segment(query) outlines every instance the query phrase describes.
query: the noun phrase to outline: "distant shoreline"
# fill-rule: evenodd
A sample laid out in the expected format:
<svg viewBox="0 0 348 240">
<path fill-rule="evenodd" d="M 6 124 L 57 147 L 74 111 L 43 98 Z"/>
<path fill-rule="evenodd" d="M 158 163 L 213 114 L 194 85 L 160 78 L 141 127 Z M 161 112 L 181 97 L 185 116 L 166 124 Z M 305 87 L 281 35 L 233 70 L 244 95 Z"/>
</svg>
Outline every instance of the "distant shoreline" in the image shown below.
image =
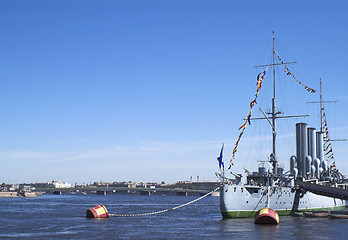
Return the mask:
<svg viewBox="0 0 348 240">
<path fill-rule="evenodd" d="M 6 191 L 8 192 L 0 192 L 0 198 L 8 198 L 25 197 L 38 197 L 42 196 L 43 192 L 26 192 L 20 193 L 16 192 L 12 191 L 14 192 L 10 192 Z"/>
<path fill-rule="evenodd" d="M 4 198 L 15 197 L 20 197 L 17 192 L 0 192 L 0 198 Z"/>
</svg>

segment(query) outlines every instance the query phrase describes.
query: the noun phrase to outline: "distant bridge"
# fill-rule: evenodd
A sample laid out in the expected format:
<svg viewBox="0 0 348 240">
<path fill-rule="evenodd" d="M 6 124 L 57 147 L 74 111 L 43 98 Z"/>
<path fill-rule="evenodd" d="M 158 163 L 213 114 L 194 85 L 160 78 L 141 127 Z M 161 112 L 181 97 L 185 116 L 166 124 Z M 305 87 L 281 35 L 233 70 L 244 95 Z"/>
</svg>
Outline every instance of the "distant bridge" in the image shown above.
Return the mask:
<svg viewBox="0 0 348 240">
<path fill-rule="evenodd" d="M 87 187 L 85 188 L 41 188 L 36 190 L 43 191 L 47 193 L 51 193 L 60 195 L 63 194 L 79 193 L 84 192 L 90 194 L 104 195 L 111 194 L 130 194 L 151 195 L 166 195 L 189 196 L 201 196 L 211 191 L 211 190 L 184 189 L 172 188 L 136 188 L 118 187 L 114 187 L 104 188 L 100 187 L 96 188 Z"/>
</svg>

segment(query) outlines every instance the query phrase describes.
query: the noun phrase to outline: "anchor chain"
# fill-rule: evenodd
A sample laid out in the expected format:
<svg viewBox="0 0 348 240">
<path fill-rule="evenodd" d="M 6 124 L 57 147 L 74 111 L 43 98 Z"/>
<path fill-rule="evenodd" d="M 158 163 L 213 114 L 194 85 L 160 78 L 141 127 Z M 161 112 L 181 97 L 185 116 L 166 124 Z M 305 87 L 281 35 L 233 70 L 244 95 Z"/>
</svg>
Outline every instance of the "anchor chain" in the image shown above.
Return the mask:
<svg viewBox="0 0 348 240">
<path fill-rule="evenodd" d="M 109 216 L 118 217 L 136 217 L 141 216 L 154 215 L 171 211 L 178 209 L 182 207 L 187 206 L 200 200 L 208 196 L 214 192 L 215 191 L 219 189 L 221 187 L 218 187 L 212 191 L 202 196 L 187 203 L 171 208 L 163 210 L 151 212 L 150 213 L 132 214 L 109 214 Z"/>
</svg>

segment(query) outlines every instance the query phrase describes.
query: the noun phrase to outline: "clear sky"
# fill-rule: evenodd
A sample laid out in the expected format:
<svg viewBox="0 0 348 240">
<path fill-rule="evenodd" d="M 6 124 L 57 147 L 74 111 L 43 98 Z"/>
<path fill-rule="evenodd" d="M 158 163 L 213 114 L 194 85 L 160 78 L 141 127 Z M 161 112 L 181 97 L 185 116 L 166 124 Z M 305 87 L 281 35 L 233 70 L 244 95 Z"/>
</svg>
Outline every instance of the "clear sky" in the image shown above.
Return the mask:
<svg viewBox="0 0 348 240">
<path fill-rule="evenodd" d="M 348 55 L 348 3 L 344 1 L 295 1 L 168 0 L 1 0 L 0 8 L 0 182 L 41 182 L 56 179 L 72 183 L 87 183 L 95 181 L 158 181 L 173 182 L 199 176 L 201 180 L 216 180 L 215 174 L 218 170 L 217 158 L 223 141 L 225 144 L 225 161 L 229 160 L 242 123 L 256 89 L 255 83 L 258 72 L 253 66 L 271 62 L 272 31 L 275 31 L 278 52 L 285 61 L 298 61 L 289 67 L 297 77 L 312 88 L 319 89 L 319 77 L 323 80 L 324 99 L 340 101 L 324 107 L 336 117 L 328 118 L 332 138 L 348 138 L 348 79 L 347 75 Z M 305 114 L 304 110 L 319 107 L 303 102 L 319 100 L 318 94 L 309 94 L 291 78 L 285 76 L 278 79 L 286 81 L 284 92 L 277 93 L 279 107 L 284 96 L 291 96 L 293 105 L 286 114 Z M 254 172 L 257 168 L 256 160 L 266 159 L 270 151 L 259 151 L 263 156 L 258 156 L 245 149 L 252 139 L 266 139 L 263 134 L 253 130 L 257 123 L 247 128 L 236 157 L 235 171 L 241 171 L 243 166 Z M 290 144 L 287 151 L 279 150 L 279 157 L 287 167 L 290 155 L 294 154 L 294 121 L 279 137 L 286 139 Z M 343 173 L 348 174 L 347 143 L 334 143 L 336 163 Z M 270 91 L 271 71 L 267 72 L 260 96 L 260 101 Z M 319 115 L 313 112 L 311 120 Z M 254 116 L 259 116 L 257 108 Z"/>
</svg>

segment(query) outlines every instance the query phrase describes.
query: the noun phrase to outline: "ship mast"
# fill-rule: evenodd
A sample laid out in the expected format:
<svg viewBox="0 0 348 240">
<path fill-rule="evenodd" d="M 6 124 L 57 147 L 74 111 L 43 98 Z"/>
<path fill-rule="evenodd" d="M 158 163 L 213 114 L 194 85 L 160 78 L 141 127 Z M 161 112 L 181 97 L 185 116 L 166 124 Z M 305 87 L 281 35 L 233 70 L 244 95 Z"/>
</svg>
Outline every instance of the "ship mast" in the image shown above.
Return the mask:
<svg viewBox="0 0 348 240">
<path fill-rule="evenodd" d="M 320 109 L 320 132 L 324 132 L 323 123 L 323 117 L 324 103 L 335 103 L 338 101 L 324 101 L 322 97 L 322 80 L 320 77 L 320 97 L 319 101 L 309 102 L 305 102 L 308 103 L 319 103 Z M 330 142 L 337 141 L 347 141 L 347 139 L 331 139 Z"/>
<path fill-rule="evenodd" d="M 320 120 L 320 132 L 324 131 L 323 130 L 322 122 L 323 114 L 323 108 L 322 104 L 323 106 L 322 99 L 322 82 L 320 77 L 320 117 L 321 115 Z"/>
<path fill-rule="evenodd" d="M 276 152 L 276 97 L 275 78 L 275 42 L 274 31 L 272 32 L 273 38 L 272 36 L 273 41 L 272 54 L 273 59 L 272 60 L 273 80 L 273 89 L 272 108 L 272 146 L 273 146 L 272 150 L 273 155 L 271 156 L 270 161 L 272 163 L 273 169 L 273 174 L 276 175 L 276 167 L 277 163 Z"/>
<path fill-rule="evenodd" d="M 305 102 L 308 103 L 319 103 L 320 111 L 320 132 L 323 132 L 324 128 L 323 127 L 323 116 L 324 104 L 327 103 L 335 103 L 338 101 L 324 101 L 322 97 L 322 80 L 320 77 L 320 92 L 319 97 L 320 95 L 319 101 L 309 102 Z"/>
<path fill-rule="evenodd" d="M 267 119 L 272 129 L 272 152 L 269 158 L 269 162 L 273 163 L 272 164 L 273 171 L 273 175 L 277 176 L 277 162 L 278 162 L 276 154 L 276 119 L 279 118 L 291 118 L 306 117 L 309 115 L 302 115 L 282 116 L 278 116 L 278 114 L 282 114 L 282 112 L 276 110 L 276 89 L 275 66 L 278 65 L 289 64 L 293 64 L 297 62 L 294 62 L 276 63 L 275 39 L 274 34 L 274 30 L 272 33 L 273 46 L 272 49 L 272 64 L 260 65 L 254 67 L 257 67 L 255 68 L 272 66 L 273 76 L 273 88 L 272 107 L 272 111 L 266 114 L 269 114 L 272 121 L 272 123 L 269 119 L 264 112 L 260 109 L 264 116 L 264 118 L 251 118 L 251 120 Z"/>
</svg>

